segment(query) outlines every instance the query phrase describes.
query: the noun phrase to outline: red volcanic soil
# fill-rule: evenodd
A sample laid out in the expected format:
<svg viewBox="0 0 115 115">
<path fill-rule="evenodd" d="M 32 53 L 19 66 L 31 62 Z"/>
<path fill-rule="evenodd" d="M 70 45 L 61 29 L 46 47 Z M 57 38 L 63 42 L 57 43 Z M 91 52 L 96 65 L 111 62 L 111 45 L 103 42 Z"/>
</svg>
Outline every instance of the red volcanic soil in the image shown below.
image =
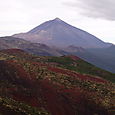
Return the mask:
<svg viewBox="0 0 115 115">
<path fill-rule="evenodd" d="M 36 107 L 40 107 L 39 101 L 37 100 L 37 96 L 35 95 L 29 95 L 27 96 L 22 93 L 14 91 L 12 92 L 13 98 L 14 100 L 24 102 L 32 106 Z M 18 90 L 20 90 L 19 88 Z"/>
<path fill-rule="evenodd" d="M 41 86 L 43 91 L 42 90 L 42 94 L 45 100 L 46 106 L 47 104 L 46 109 L 52 113 L 52 115 L 74 115 L 74 110 L 72 109 L 72 105 L 68 103 L 68 100 L 63 98 L 62 94 L 56 91 L 55 86 L 56 85 L 51 84 L 49 81 L 45 80 L 41 82 Z M 60 87 L 59 89 L 61 89 Z"/>
<path fill-rule="evenodd" d="M 3 65 L 3 69 L 0 65 L 0 70 L 4 71 L 4 69 L 9 70 L 11 71 L 13 76 L 8 76 L 12 78 L 17 76 L 13 75 L 14 71 L 16 71 L 18 76 L 18 77 L 14 82 L 18 84 L 18 82 L 23 86 L 25 87 L 25 90 L 21 89 L 17 87 L 17 89 L 9 89 L 11 93 L 10 93 L 13 98 L 14 99 L 21 102 L 24 102 L 32 106 L 39 107 L 44 107 L 47 111 L 51 113 L 51 115 L 78 115 L 76 114 L 83 115 L 92 115 L 97 111 L 95 110 L 99 108 L 94 106 L 87 97 L 90 97 L 91 93 L 82 89 L 78 88 L 70 89 L 64 88 L 64 86 L 59 85 L 55 84 L 51 81 L 47 79 L 36 81 L 34 74 L 33 76 L 32 76 L 24 70 L 21 66 L 21 65 L 16 64 L 15 61 L 5 61 L 7 62 L 2 61 L 1 64 Z M 46 66 L 50 72 L 51 71 L 67 75 L 71 77 L 78 78 L 82 80 L 89 80 L 97 82 L 105 83 L 105 81 L 101 79 L 92 77 L 87 75 L 83 75 L 67 70 L 63 70 L 65 69 L 51 67 L 47 65 L 42 65 L 39 63 L 34 63 L 35 65 L 42 66 Z M 102 113 L 102 114 L 99 115 L 107 115 Z M 4 68 L 4 67 L 8 67 L 9 68 Z M 12 115 L 14 114 L 15 113 L 12 113 Z M 15 115 L 19 115 L 17 114 L 15 114 Z"/>
<path fill-rule="evenodd" d="M 5 62 L 13 68 L 13 69 L 17 71 L 17 75 L 21 77 L 22 78 L 28 79 L 35 80 L 36 77 L 33 75 L 35 74 L 31 75 L 25 71 L 21 65 L 16 63 L 15 60 L 10 60 Z"/>
<path fill-rule="evenodd" d="M 60 84 L 60 85 L 53 83 L 53 81 L 46 79 L 40 80 L 36 80 L 36 76 L 26 72 L 22 66 L 14 61 L 9 60 L 7 61 L 0 61 L 0 71 L 4 72 L 4 76 L 3 77 L 7 76 L 9 80 L 10 79 L 11 79 L 11 83 L 15 83 L 16 87 L 15 89 L 11 88 L 8 89 L 12 98 L 15 100 L 26 103 L 32 106 L 38 107 L 42 107 L 44 108 L 53 115 L 94 115 L 97 111 L 101 111 L 100 115 L 107 115 L 99 107 L 95 105 L 96 104 L 90 101 L 92 100 L 87 100 L 93 95 L 95 95 L 95 93 L 89 92 L 82 89 L 75 87 L 77 88 L 69 89 L 65 88 L 64 86 Z M 49 66 L 48 64 L 37 63 L 35 62 L 30 62 L 35 66 L 44 66 L 50 71 L 58 73 L 64 74 L 77 79 L 77 78 L 84 81 L 87 80 L 99 83 L 106 83 L 106 81 L 100 78 L 93 77 L 88 75 L 84 75 L 74 72 L 64 69 L 56 67 Z M 25 88 L 24 89 L 17 86 L 20 85 Z M 18 115 L 16 112 L 16 114 L 11 112 L 12 114 L 13 115 Z M 0 108 L 1 110 L 5 108 Z M 9 72 L 6 71 L 9 70 Z M 16 73 L 16 74 L 13 73 L 17 72 Z"/>
<path fill-rule="evenodd" d="M 78 78 L 82 80 L 86 80 L 95 82 L 100 83 L 107 83 L 107 81 L 101 78 L 88 75 L 85 75 L 81 74 L 71 71 L 60 68 L 54 67 L 49 66 L 48 64 L 44 64 L 36 62 L 34 62 L 32 63 L 38 66 L 44 66 L 48 68 L 48 70 L 52 71 L 53 72 L 64 74 L 72 77 Z M 75 55 L 75 58 L 79 59 L 81 58 L 77 58 Z"/>
<path fill-rule="evenodd" d="M 76 110 L 75 111 L 74 105 L 76 105 L 76 103 L 79 103 L 84 100 L 81 97 L 84 95 L 82 94 L 81 93 L 80 89 L 66 89 L 62 86 L 56 85 L 55 83 L 55 85 L 50 81 L 46 79 L 44 80 L 37 82 L 39 83 L 34 83 L 35 86 L 33 86 L 35 91 L 34 93 L 31 93 L 31 95 L 25 95 L 23 92 L 21 93 L 20 89 L 16 90 L 15 89 L 11 91 L 12 93 L 13 99 L 17 100 L 18 101 L 24 102 L 32 106 L 39 107 L 43 107 L 48 111 L 52 114 L 50 115 L 74 115 Z"/>
<path fill-rule="evenodd" d="M 30 105 L 37 107 L 44 107 L 47 111 L 51 113 L 51 115 L 76 115 L 78 113 L 80 115 L 94 115 L 92 114 L 96 112 L 96 108 L 97 110 L 99 109 L 98 106 L 95 108 L 95 104 L 94 106 L 87 97 L 90 97 L 90 95 L 94 95 L 93 93 L 91 94 L 88 92 L 79 88 L 71 89 L 66 89 L 62 86 L 61 86 L 54 84 L 50 81 L 46 79 L 41 81 L 34 87 L 36 91 L 36 93 L 34 93 L 30 96 L 25 96 L 22 92 L 22 94 L 18 92 L 13 93 L 14 99 L 20 101 L 24 102 Z M 107 115 L 102 113 L 101 115 Z M 100 109 L 99 111 L 101 111 Z"/>
<path fill-rule="evenodd" d="M 58 73 L 64 74 L 69 76 L 78 78 L 82 80 L 87 80 L 97 82 L 106 83 L 107 81 L 100 78 L 93 77 L 88 75 L 84 75 L 77 73 L 67 70 L 62 69 L 60 68 L 48 67 L 48 70 Z"/>
<path fill-rule="evenodd" d="M 98 115 L 107 115 L 106 111 L 103 110 L 103 108 L 101 108 L 98 106 L 96 106 L 94 102 L 90 100 L 87 99 L 90 99 L 94 94 L 95 96 L 95 93 L 86 91 L 82 89 L 76 87 L 76 88 L 71 89 L 67 89 L 62 86 L 54 84 L 50 81 L 46 79 L 47 80 L 42 80 L 39 84 L 37 89 L 41 89 L 39 90 L 38 91 L 38 98 L 41 95 L 42 102 L 44 99 L 45 106 L 43 107 L 51 113 L 51 115 L 82 115 L 92 115 L 97 112 L 97 113 L 101 113 Z"/>
<path fill-rule="evenodd" d="M 0 61 L 0 73 L 2 73 L 0 77 L 0 79 L 8 80 L 9 81 L 14 84 L 19 84 L 26 87 L 32 87 L 33 86 L 32 82 L 34 81 L 34 77 L 33 76 L 29 76 L 31 75 L 25 71 L 22 66 L 15 63 L 15 61 L 9 61 L 11 60 L 7 61 Z"/>
<path fill-rule="evenodd" d="M 69 95 L 73 95 L 74 98 L 78 100 L 76 101 L 80 103 L 79 96 L 80 98 L 79 90 L 75 95 L 75 91 L 69 90 L 65 90 L 63 87 L 54 85 L 49 81 L 47 80 L 43 80 L 40 82 L 39 83 L 37 87 L 36 86 L 34 87 L 36 90 L 36 94 L 34 94 L 30 96 L 23 96 L 25 95 L 18 92 L 14 92 L 13 90 L 13 99 L 14 99 L 18 101 L 24 102 L 32 106 L 39 107 L 43 107 L 48 111 L 52 114 L 50 115 L 74 115 L 75 111 L 73 107 L 72 107 L 75 102 L 74 101 L 76 100 L 72 100 L 72 99 L 68 97 L 68 94 L 66 97 L 65 93 L 68 93 Z M 40 99 L 42 100 L 39 100 Z"/>
</svg>

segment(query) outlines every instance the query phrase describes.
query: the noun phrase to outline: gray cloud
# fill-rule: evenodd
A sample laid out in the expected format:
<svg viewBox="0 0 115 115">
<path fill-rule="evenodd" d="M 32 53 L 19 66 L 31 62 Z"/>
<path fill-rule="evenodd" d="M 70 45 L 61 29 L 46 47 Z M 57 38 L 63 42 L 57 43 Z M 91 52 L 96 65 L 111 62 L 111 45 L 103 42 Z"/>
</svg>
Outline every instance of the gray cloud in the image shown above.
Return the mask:
<svg viewBox="0 0 115 115">
<path fill-rule="evenodd" d="M 81 14 L 88 17 L 99 18 L 110 20 L 115 20 L 115 1 L 113 0 L 73 0 L 72 2 L 72 0 L 69 2 L 70 1 L 63 3 L 66 5 L 70 7 L 72 7 L 76 9 L 76 12 L 80 12 L 80 14 Z"/>
</svg>

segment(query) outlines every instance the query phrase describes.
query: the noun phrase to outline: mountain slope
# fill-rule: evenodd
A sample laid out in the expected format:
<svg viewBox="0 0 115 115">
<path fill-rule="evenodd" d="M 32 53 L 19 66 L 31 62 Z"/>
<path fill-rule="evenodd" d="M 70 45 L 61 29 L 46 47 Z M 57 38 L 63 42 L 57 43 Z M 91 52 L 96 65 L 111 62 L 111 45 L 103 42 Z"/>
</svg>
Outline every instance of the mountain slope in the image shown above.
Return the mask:
<svg viewBox="0 0 115 115">
<path fill-rule="evenodd" d="M 115 52 L 114 54 L 115 50 L 115 45 L 113 45 L 107 48 L 103 48 L 99 49 L 101 48 L 89 49 L 87 50 L 90 51 L 90 52 L 102 57 L 102 54 L 104 58 L 109 58 L 107 59 L 111 58 L 115 58 Z"/>
<path fill-rule="evenodd" d="M 75 114 L 84 115 L 114 115 L 114 91 L 115 85 L 109 81 L 115 82 L 114 74 L 107 72 L 96 67 L 82 60 L 76 56 L 71 56 L 53 57 L 35 56 L 27 53 L 22 50 L 15 49 L 10 49 L 8 50 L 4 50 L 0 52 L 0 90 L 0 102 L 2 109 L 0 109 L 0 113 L 3 115 L 7 115 L 11 114 L 18 115 L 77 115 Z M 9 111 L 6 113 L 4 112 Z"/>
<path fill-rule="evenodd" d="M 113 72 L 114 74 L 115 72 L 115 62 L 114 64 L 115 60 L 115 45 L 113 45 L 107 48 L 105 48 L 99 49 L 101 48 L 95 49 L 88 49 L 88 53 L 89 52 L 94 55 L 95 55 L 101 60 L 106 63 L 102 65 L 107 68 L 108 68 L 108 70 Z"/>
<path fill-rule="evenodd" d="M 94 36 L 84 31 L 72 26 L 61 20 L 57 18 L 56 19 L 48 21 L 38 26 L 26 33 L 17 34 L 13 35 L 15 37 L 22 38 L 26 40 L 38 43 L 42 43 L 47 44 L 52 46 L 61 47 L 66 47 L 70 45 L 74 45 L 79 47 L 88 48 L 98 48 L 109 47 L 111 44 L 106 43 L 102 41 Z"/>
<path fill-rule="evenodd" d="M 115 58 L 114 49 L 115 49 L 114 45 L 110 47 L 106 48 L 101 48 L 95 49 L 97 48 L 93 49 L 94 48 L 90 49 L 84 49 L 81 47 L 77 47 L 72 45 L 70 46 L 66 47 L 68 48 L 62 49 L 67 52 L 68 52 L 68 54 L 76 55 L 90 63 L 97 66 L 98 67 L 104 69 L 113 73 L 115 73 L 115 68 L 114 70 L 115 66 L 115 63 L 112 62 L 115 62 Z"/>
<path fill-rule="evenodd" d="M 57 56 L 61 56 L 63 54 L 61 54 L 57 51 L 55 49 L 51 48 L 48 46 L 44 44 L 36 43 L 32 43 L 28 41 L 21 39 L 16 38 L 14 37 L 9 36 L 5 37 L 0 37 L 0 47 L 1 51 L 3 49 L 8 49 L 15 48 L 22 49 L 33 54 L 39 55 L 50 56 L 55 56 L 53 55 Z"/>
</svg>

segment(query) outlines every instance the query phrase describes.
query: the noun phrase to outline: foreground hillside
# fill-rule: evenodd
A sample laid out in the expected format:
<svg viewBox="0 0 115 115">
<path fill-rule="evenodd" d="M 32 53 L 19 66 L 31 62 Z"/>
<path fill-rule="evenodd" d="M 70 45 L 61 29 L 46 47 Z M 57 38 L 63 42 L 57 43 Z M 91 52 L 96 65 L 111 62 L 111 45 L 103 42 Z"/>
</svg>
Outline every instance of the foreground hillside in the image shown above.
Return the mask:
<svg viewBox="0 0 115 115">
<path fill-rule="evenodd" d="M 8 50 L 4 50 L 0 51 L 0 114 L 3 115 L 10 115 L 8 114 L 15 115 L 114 115 L 115 113 L 114 108 L 115 104 L 114 99 L 114 91 L 115 87 L 114 83 L 115 81 L 115 74 L 110 73 L 106 71 L 100 69 L 80 59 L 79 57 L 70 55 L 70 56 L 55 57 L 41 56 L 36 56 L 29 54 L 22 50 L 18 49 L 10 49 Z"/>
</svg>

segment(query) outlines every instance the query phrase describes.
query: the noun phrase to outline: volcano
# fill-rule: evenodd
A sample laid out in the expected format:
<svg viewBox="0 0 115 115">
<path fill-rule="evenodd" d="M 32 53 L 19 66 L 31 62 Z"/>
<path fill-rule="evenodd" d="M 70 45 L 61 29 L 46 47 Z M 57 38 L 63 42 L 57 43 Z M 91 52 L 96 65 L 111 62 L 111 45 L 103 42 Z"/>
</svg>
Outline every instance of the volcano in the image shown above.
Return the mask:
<svg viewBox="0 0 115 115">
<path fill-rule="evenodd" d="M 29 41 L 37 43 L 41 43 L 46 44 L 50 46 L 60 47 L 63 48 L 61 47 L 66 47 L 70 45 L 73 45 L 78 47 L 89 48 L 102 48 L 109 47 L 111 44 L 103 42 L 103 41 L 92 35 L 87 32 L 84 31 L 80 29 L 70 25 L 67 23 L 58 18 L 55 18 L 55 19 L 48 21 L 38 26 L 26 33 L 22 33 L 13 35 L 15 37 L 22 38 Z"/>
</svg>

